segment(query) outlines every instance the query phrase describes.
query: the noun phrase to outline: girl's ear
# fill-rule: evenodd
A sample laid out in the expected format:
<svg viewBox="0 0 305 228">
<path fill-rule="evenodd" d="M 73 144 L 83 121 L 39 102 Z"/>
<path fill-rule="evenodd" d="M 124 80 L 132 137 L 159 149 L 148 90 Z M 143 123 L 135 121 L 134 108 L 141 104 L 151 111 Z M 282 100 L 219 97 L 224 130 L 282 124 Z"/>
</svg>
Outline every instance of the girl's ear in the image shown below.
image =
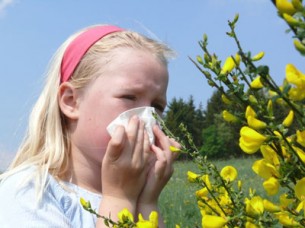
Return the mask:
<svg viewBox="0 0 305 228">
<path fill-rule="evenodd" d="M 78 119 L 78 114 L 79 114 L 78 110 L 79 104 L 79 91 L 78 91 L 73 87 L 71 83 L 67 82 L 65 82 L 60 85 L 58 93 L 58 98 L 59 106 L 62 112 L 67 118 L 75 120 Z"/>
</svg>

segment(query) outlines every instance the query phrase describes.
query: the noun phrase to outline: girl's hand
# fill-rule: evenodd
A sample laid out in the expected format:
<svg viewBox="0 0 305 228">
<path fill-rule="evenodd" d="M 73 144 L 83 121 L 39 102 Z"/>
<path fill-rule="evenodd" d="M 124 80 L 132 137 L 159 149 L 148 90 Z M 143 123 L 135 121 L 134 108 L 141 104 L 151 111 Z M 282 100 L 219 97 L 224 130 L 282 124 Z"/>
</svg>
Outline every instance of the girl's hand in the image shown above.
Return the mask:
<svg viewBox="0 0 305 228">
<path fill-rule="evenodd" d="M 117 198 L 120 202 L 120 204 L 125 204 L 120 201 L 128 201 L 131 207 L 136 207 L 136 203 L 146 181 L 148 170 L 147 166 L 149 154 L 151 153 L 149 139 L 144 127 L 144 123 L 136 116 L 131 118 L 125 132 L 124 126 L 117 127 L 113 136 L 108 145 L 102 164 L 102 187 L 103 201 L 109 197 L 114 205 Z"/>
<path fill-rule="evenodd" d="M 173 171 L 173 160 L 177 157 L 177 153 L 170 152 L 170 146 L 174 146 L 179 149 L 181 145 L 172 139 L 168 138 L 158 126 L 154 126 L 153 130 L 156 140 L 156 145 L 151 145 L 151 149 L 154 153 L 154 156 L 150 156 L 149 161 L 149 171 L 147 177 L 146 183 L 138 201 L 138 206 L 142 207 L 143 205 L 149 206 L 156 205 L 160 194 L 166 184 L 169 180 L 172 175 Z"/>
</svg>

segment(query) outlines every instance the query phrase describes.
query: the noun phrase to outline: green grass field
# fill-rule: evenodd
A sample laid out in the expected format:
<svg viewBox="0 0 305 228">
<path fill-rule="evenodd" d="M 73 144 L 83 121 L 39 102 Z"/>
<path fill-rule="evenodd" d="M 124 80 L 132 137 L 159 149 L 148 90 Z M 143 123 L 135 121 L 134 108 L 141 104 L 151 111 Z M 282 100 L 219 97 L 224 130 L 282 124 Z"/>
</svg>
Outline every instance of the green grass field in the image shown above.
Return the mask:
<svg viewBox="0 0 305 228">
<path fill-rule="evenodd" d="M 161 213 L 166 223 L 166 227 L 171 228 L 178 224 L 184 228 L 188 228 L 201 227 L 201 217 L 200 212 L 197 206 L 195 192 L 199 186 L 195 184 L 188 183 L 186 174 L 188 170 L 195 172 L 198 170 L 196 166 L 193 162 L 175 162 L 175 171 L 171 179 L 163 191 L 160 197 L 160 207 Z M 214 161 L 212 162 L 219 170 L 227 165 L 233 165 L 238 171 L 238 179 L 243 182 L 243 189 L 248 191 L 249 187 L 255 188 L 257 193 L 265 197 L 265 193 L 262 186 L 262 180 L 252 170 L 252 164 L 256 159 L 252 157 L 242 159 L 233 159 L 222 161 Z"/>
</svg>

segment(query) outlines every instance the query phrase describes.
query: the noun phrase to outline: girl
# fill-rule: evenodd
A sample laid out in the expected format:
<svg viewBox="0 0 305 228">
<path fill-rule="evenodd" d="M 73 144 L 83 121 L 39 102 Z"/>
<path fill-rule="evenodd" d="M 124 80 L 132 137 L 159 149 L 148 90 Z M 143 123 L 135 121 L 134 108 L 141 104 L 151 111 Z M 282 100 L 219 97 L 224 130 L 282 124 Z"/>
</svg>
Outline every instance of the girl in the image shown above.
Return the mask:
<svg viewBox="0 0 305 228">
<path fill-rule="evenodd" d="M 92 206 L 99 214 L 116 220 L 116 214 L 125 207 L 135 215 L 142 213 L 144 217 L 157 208 L 158 197 L 172 174 L 174 156 L 169 149 L 171 145 L 179 148 L 178 143 L 168 138 L 157 126 L 152 127 L 156 144 L 150 145 L 144 123 L 137 116 L 133 116 L 126 127 L 118 126 L 111 138 L 107 132 L 106 126 L 122 112 L 137 107 L 152 106 L 161 114 L 165 108 L 168 79 L 167 61 L 174 53 L 165 45 L 134 32 L 128 31 L 115 26 L 100 25 L 87 28 L 71 37 L 59 48 L 50 64 L 44 88 L 31 114 L 27 133 L 8 171 L 0 176 L 0 227 L 104 227 L 104 222 L 83 209 L 79 202 L 80 197 L 90 201 Z"/>
</svg>

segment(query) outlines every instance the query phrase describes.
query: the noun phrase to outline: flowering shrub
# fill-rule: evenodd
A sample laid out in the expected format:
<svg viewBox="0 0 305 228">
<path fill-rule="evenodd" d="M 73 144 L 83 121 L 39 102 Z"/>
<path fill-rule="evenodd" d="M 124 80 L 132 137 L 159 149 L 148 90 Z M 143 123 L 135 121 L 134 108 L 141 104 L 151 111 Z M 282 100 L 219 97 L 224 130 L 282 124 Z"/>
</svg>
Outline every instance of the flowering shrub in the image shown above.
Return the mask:
<svg viewBox="0 0 305 228">
<path fill-rule="evenodd" d="M 139 214 L 138 220 L 136 223 L 132 214 L 126 209 L 124 209 L 118 213 L 118 221 L 114 221 L 113 219 L 102 216 L 97 213 L 91 206 L 90 202 L 82 198 L 80 198 L 80 202 L 84 210 L 86 210 L 91 213 L 104 220 L 104 224 L 108 227 L 121 228 L 157 228 L 158 226 L 158 214 L 156 211 L 152 211 L 149 217 L 149 220 L 145 220 L 142 215 L 143 214 Z"/>
<path fill-rule="evenodd" d="M 180 127 L 185 133 L 190 148 L 186 148 L 185 144 L 178 139 L 182 145 L 182 149 L 170 148 L 172 152 L 184 152 L 192 156 L 200 171 L 196 173 L 188 170 L 187 177 L 189 182 L 197 184 L 198 188 L 196 195 L 199 209 L 202 216 L 202 227 L 212 228 L 229 227 L 305 227 L 305 75 L 292 64 L 286 64 L 286 75 L 282 85 L 278 86 L 271 77 L 268 66 L 257 64 L 264 56 L 264 51 L 254 55 L 250 52 L 245 52 L 241 45 L 235 32 L 235 27 L 238 20 L 238 14 L 233 21 L 229 21 L 230 32 L 227 33 L 229 37 L 233 38 L 237 46 L 237 51 L 223 62 L 208 50 L 208 37 L 204 35 L 203 40 L 199 42 L 203 54 L 191 60 L 205 77 L 209 85 L 215 88 L 221 92 L 223 101 L 227 108 L 222 113 L 225 121 L 242 124 L 240 131 L 239 146 L 247 154 L 260 153 L 259 159 L 254 162 L 252 168 L 255 173 L 264 179 L 262 185 L 268 196 L 272 196 L 275 201 L 257 194 L 254 187 L 244 191 L 242 181 L 238 179 L 238 171 L 235 167 L 228 165 L 220 170 L 199 152 L 192 141 L 192 137 L 182 124 Z M 287 22 L 295 36 L 293 42 L 296 49 L 301 55 L 305 55 L 305 8 L 300 0 L 276 0 L 275 3 L 280 17 Z M 158 227 L 156 212 L 152 212 L 149 220 L 144 220 L 140 214 L 138 222 L 134 222 L 133 216 L 124 209 L 118 216 L 118 222 L 114 222 L 109 218 L 103 218 L 106 225 L 113 227 Z M 92 209 L 89 202 L 81 200 L 83 207 L 90 212 L 98 215 Z M 162 124 L 165 132 L 171 137 L 176 137 Z"/>
<path fill-rule="evenodd" d="M 198 206 L 202 215 L 202 227 L 271 227 L 275 226 L 296 227 L 305 227 L 305 221 L 305 94 L 305 75 L 292 64 L 286 64 L 286 75 L 282 85 L 278 86 L 270 76 L 268 66 L 257 64 L 264 56 L 264 51 L 254 55 L 250 52 L 245 52 L 241 45 L 235 32 L 235 27 L 238 20 L 238 14 L 233 21 L 229 21 L 230 32 L 226 33 L 237 43 L 237 51 L 226 59 L 222 65 L 216 54 L 212 54 L 208 49 L 208 38 L 205 34 L 199 43 L 204 55 L 197 56 L 196 61 L 191 59 L 207 80 L 208 84 L 221 92 L 223 102 L 227 105 L 222 114 L 225 121 L 242 124 L 240 131 L 239 146 L 247 154 L 261 153 L 260 157 L 252 166 L 253 171 L 264 180 L 262 184 L 268 196 L 278 199 L 274 202 L 257 194 L 253 187 L 246 192 L 242 191 L 242 182 L 237 179 L 238 170 L 231 166 L 226 166 L 220 171 L 211 163 L 196 152 L 192 152 L 195 159 L 200 168 L 200 174 L 188 171 L 188 180 L 198 184 L 198 190 L 196 194 L 198 201 Z M 294 44 L 296 49 L 300 54 L 305 55 L 305 9 L 300 0 L 277 0 L 275 3 L 280 17 L 287 22 L 295 36 Z M 284 111 L 280 115 L 276 114 L 279 109 Z"/>
</svg>

